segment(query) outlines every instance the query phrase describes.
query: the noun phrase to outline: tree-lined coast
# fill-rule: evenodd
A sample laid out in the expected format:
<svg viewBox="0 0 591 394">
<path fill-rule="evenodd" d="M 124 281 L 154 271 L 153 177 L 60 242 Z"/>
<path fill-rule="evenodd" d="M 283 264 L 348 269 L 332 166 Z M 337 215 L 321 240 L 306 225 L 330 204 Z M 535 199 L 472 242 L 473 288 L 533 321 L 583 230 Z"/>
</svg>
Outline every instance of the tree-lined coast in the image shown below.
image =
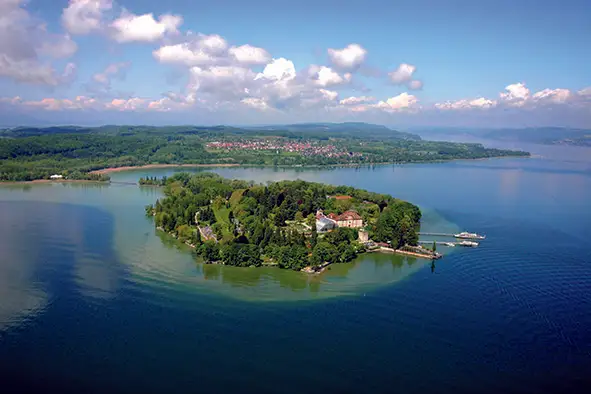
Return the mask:
<svg viewBox="0 0 591 394">
<path fill-rule="evenodd" d="M 417 245 L 421 214 L 417 206 L 388 195 L 375 193 L 346 186 L 335 186 L 302 181 L 285 181 L 260 184 L 239 180 L 230 180 L 211 173 L 190 174 L 179 173 L 167 178 L 145 178 L 140 180 L 140 184 L 163 186 L 165 197 L 146 207 L 146 213 L 154 218 L 155 226 L 194 247 L 198 255 L 206 262 L 237 266 L 275 265 L 281 268 L 297 270 L 307 269 L 312 271 L 320 269 L 328 263 L 341 263 L 351 261 L 358 255 L 365 252 L 369 239 L 388 244 L 394 249 L 408 245 Z M 330 217 L 334 217 L 334 224 L 329 231 L 324 231 L 319 223 Z"/>
<path fill-rule="evenodd" d="M 227 166 L 246 165 L 269 166 L 319 166 L 368 165 L 392 163 L 429 162 L 459 159 L 473 159 L 509 156 L 529 156 L 526 152 L 486 148 L 479 144 L 424 141 L 417 135 L 395 131 L 381 126 L 359 123 L 323 124 L 293 125 L 253 128 L 176 126 L 167 127 L 133 126 L 22 128 L 0 130 L 0 181 L 28 181 L 49 178 L 53 175 L 60 175 L 69 180 L 85 180 L 106 181 L 117 168 L 123 169 L 162 166 Z"/>
</svg>

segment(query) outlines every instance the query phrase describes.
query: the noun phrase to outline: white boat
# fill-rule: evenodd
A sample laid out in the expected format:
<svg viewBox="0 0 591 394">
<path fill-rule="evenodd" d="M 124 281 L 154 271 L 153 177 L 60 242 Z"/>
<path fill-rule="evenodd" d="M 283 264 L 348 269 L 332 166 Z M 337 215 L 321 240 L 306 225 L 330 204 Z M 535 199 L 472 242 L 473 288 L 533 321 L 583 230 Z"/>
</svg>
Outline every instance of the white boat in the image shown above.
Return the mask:
<svg viewBox="0 0 591 394">
<path fill-rule="evenodd" d="M 469 241 L 462 241 L 458 243 L 458 245 L 466 247 L 477 247 L 479 244 L 477 242 Z"/>
<path fill-rule="evenodd" d="M 486 237 L 487 236 L 476 234 L 478 233 L 460 232 L 462 233 L 454 234 L 455 239 L 456 238 L 463 239 L 485 239 Z"/>
</svg>

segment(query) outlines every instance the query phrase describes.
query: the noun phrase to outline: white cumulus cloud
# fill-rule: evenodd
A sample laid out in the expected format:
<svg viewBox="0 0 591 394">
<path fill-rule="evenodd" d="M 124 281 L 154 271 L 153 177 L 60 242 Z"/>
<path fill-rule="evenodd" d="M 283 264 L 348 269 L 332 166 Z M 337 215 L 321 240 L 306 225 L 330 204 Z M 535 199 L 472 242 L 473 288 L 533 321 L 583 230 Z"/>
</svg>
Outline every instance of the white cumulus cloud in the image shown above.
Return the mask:
<svg viewBox="0 0 591 394">
<path fill-rule="evenodd" d="M 54 34 L 49 31 L 45 22 L 32 16 L 24 6 L 27 2 L 23 0 L 1 0 L 0 5 L 0 77 L 6 77 L 16 81 L 37 84 L 42 84 L 54 86 L 69 82 L 74 75 L 72 71 L 74 65 L 68 64 L 61 76 L 55 69 L 52 61 L 58 58 L 66 58 L 76 53 L 77 47 L 68 34 Z"/>
<path fill-rule="evenodd" d="M 229 48 L 229 54 L 239 63 L 247 65 L 258 65 L 265 64 L 271 60 L 271 56 L 264 48 L 255 47 L 247 44 L 242 46 L 234 47 Z"/>
<path fill-rule="evenodd" d="M 470 109 L 479 108 L 486 109 L 491 108 L 497 105 L 497 101 L 487 99 L 482 97 L 477 99 L 469 100 L 464 99 L 455 101 L 448 101 L 441 103 L 436 103 L 435 106 L 436 108 L 444 110 L 451 110 Z"/>
<path fill-rule="evenodd" d="M 545 89 L 538 92 L 533 95 L 532 98 L 535 101 L 544 101 L 554 103 L 564 103 L 572 97 L 572 93 L 567 89 Z"/>
<path fill-rule="evenodd" d="M 225 39 L 218 35 L 209 35 L 199 34 L 188 38 L 190 40 L 177 44 L 163 46 L 153 52 L 154 57 L 162 63 L 177 64 L 188 66 L 200 66 L 227 65 L 231 63 L 227 50 L 228 45 Z"/>
<path fill-rule="evenodd" d="M 328 49 L 328 55 L 333 65 L 338 68 L 344 70 L 348 70 L 352 71 L 357 69 L 365 60 L 367 52 L 363 47 L 358 44 L 353 43 L 342 49 L 334 49 L 332 48 Z"/>
<path fill-rule="evenodd" d="M 292 61 L 284 58 L 280 58 L 274 59 L 270 63 L 266 65 L 262 73 L 259 73 L 256 77 L 257 80 L 263 78 L 269 80 L 273 80 L 277 81 L 284 80 L 293 80 L 296 76 L 296 72 L 294 64 Z"/>
<path fill-rule="evenodd" d="M 113 99 L 110 103 L 106 104 L 106 109 L 112 109 L 120 111 L 135 111 L 141 109 L 145 109 L 149 103 L 147 100 L 140 98 L 131 98 L 129 99 Z"/>
<path fill-rule="evenodd" d="M 520 107 L 524 105 L 530 96 L 530 90 L 526 87 L 524 83 L 517 83 L 506 86 L 505 92 L 500 93 L 500 97 L 503 102 L 510 106 Z"/>
<path fill-rule="evenodd" d="M 68 99 L 46 98 L 36 101 L 28 101 L 22 102 L 23 105 L 28 107 L 41 109 L 49 111 L 83 110 L 88 109 L 100 109 L 105 107 L 102 104 L 93 98 L 82 96 L 78 96 L 74 99 Z"/>
<path fill-rule="evenodd" d="M 336 100 L 336 99 L 338 96 L 338 92 L 325 89 L 319 89 L 319 92 L 322 94 L 323 98 L 329 101 L 331 101 Z"/>
<path fill-rule="evenodd" d="M 271 109 L 264 99 L 251 97 L 241 99 L 241 103 L 247 106 L 258 110 L 265 111 Z"/>
<path fill-rule="evenodd" d="M 385 101 L 381 101 L 371 106 L 375 108 L 383 110 L 387 112 L 396 112 L 402 110 L 408 109 L 414 107 L 418 102 L 418 98 L 405 92 L 397 96 L 389 98 Z"/>
<path fill-rule="evenodd" d="M 355 105 L 368 103 L 376 101 L 375 97 L 367 96 L 362 96 L 358 97 L 354 96 L 351 96 L 340 101 L 341 106 L 342 105 Z"/>
<path fill-rule="evenodd" d="M 416 69 L 416 66 L 404 63 L 401 63 L 397 69 L 393 71 L 388 74 L 391 81 L 396 84 L 400 84 L 405 83 L 411 80 L 414 73 Z"/>
<path fill-rule="evenodd" d="M 351 74 L 346 74 L 342 76 L 331 68 L 330 67 L 313 65 L 309 67 L 308 72 L 309 77 L 310 77 L 315 85 L 321 87 L 326 87 L 335 85 L 339 85 L 350 81 L 351 77 Z"/>
<path fill-rule="evenodd" d="M 397 68 L 397 69 L 388 73 L 389 80 L 393 83 L 397 85 L 406 85 L 409 89 L 413 90 L 417 90 L 421 89 L 423 85 L 422 81 L 413 79 L 413 76 L 416 70 L 416 66 L 405 63 L 401 63 Z"/>
<path fill-rule="evenodd" d="M 158 17 L 158 20 L 155 19 L 153 14 L 135 15 L 130 13 L 124 12 L 119 18 L 112 22 L 110 26 L 113 30 L 112 37 L 119 42 L 130 42 L 134 41 L 145 42 L 153 42 L 161 39 L 167 34 L 171 34 L 178 33 L 178 28 L 183 22 L 183 18 L 179 16 L 166 14 Z"/>
<path fill-rule="evenodd" d="M 80 35 L 103 29 L 103 19 L 104 13 L 112 8 L 113 4 L 112 0 L 70 0 L 68 6 L 63 10 L 62 17 L 62 22 L 64 26 L 70 33 Z"/>
<path fill-rule="evenodd" d="M 518 108 L 529 111 L 544 107 L 571 105 L 580 107 L 585 106 L 587 101 L 584 95 L 591 93 L 591 90 L 575 92 L 561 88 L 553 89 L 547 88 L 532 94 L 529 88 L 523 83 L 515 83 L 506 86 L 505 90 L 499 93 L 499 100 L 489 99 L 483 97 L 475 99 L 465 99 L 454 101 L 448 101 L 434 104 L 435 108 L 443 110 L 489 109 L 496 107 L 508 108 L 506 107 Z"/>
</svg>

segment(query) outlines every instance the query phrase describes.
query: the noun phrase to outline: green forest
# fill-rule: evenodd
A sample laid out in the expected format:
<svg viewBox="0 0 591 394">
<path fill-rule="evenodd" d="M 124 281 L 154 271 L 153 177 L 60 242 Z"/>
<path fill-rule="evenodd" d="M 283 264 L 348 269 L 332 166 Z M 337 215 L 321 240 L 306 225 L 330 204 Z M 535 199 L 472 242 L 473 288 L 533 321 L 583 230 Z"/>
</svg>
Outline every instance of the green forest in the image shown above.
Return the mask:
<svg viewBox="0 0 591 394">
<path fill-rule="evenodd" d="M 272 265 L 287 269 L 300 270 L 306 267 L 318 267 L 326 263 L 342 263 L 350 261 L 365 250 L 364 244 L 358 241 L 358 228 L 338 227 L 326 233 L 317 233 L 315 213 L 320 209 L 326 214 L 338 214 L 355 211 L 362 217 L 364 229 L 375 242 L 389 242 L 394 249 L 407 245 L 417 245 L 421 214 L 417 206 L 388 195 L 375 193 L 346 186 L 336 186 L 300 181 L 284 181 L 261 184 L 239 180 L 229 180 L 212 173 L 178 173 L 170 177 L 161 179 L 152 178 L 139 180 L 142 185 L 162 185 L 165 197 L 146 207 L 146 214 L 154 219 L 155 226 L 194 247 L 197 254 L 206 262 L 245 267 L 251 266 Z M 347 196 L 346 200 L 335 198 L 334 195 Z"/>
<path fill-rule="evenodd" d="M 73 127 L 23 128 L 0 130 L 0 181 L 24 181 L 48 178 L 55 173 L 71 179 L 107 180 L 108 177 L 89 173 L 103 168 L 152 164 L 228 164 L 282 166 L 333 165 L 366 165 L 384 163 L 424 162 L 457 159 L 469 159 L 506 156 L 527 156 L 526 152 L 490 149 L 478 144 L 424 141 L 414 134 L 398 132 L 381 126 L 362 124 L 335 124 L 331 127 L 322 124 L 318 125 L 297 125 L 255 129 L 220 126 L 216 127 L 173 126 L 169 127 L 135 126 L 106 126 L 94 128 Z M 329 145 L 346 154 L 336 157 L 320 154 L 301 154 L 297 152 L 268 150 L 227 150 L 206 148 L 209 142 L 263 141 L 269 139 L 286 144 L 299 141 L 307 141 L 319 146 Z"/>
</svg>

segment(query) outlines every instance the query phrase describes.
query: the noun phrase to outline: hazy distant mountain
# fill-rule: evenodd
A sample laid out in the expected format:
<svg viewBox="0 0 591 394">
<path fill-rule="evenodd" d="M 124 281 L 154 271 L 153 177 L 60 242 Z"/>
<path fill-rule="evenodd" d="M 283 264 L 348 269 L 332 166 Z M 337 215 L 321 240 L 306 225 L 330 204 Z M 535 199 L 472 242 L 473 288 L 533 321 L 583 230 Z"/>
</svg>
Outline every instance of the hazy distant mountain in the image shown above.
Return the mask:
<svg viewBox="0 0 591 394">
<path fill-rule="evenodd" d="M 509 129 L 487 130 L 480 135 L 485 138 L 498 140 L 526 142 L 548 144 L 555 144 L 578 145 L 591 146 L 591 130 L 563 128 L 548 127 L 544 128 Z"/>
<path fill-rule="evenodd" d="M 529 128 L 510 128 L 488 129 L 460 128 L 435 127 L 429 128 L 415 128 L 410 130 L 428 138 L 447 135 L 462 136 L 472 136 L 487 139 L 503 141 L 536 143 L 539 144 L 559 144 L 568 145 L 591 146 L 591 130 L 570 128 L 551 127 Z"/>
</svg>

